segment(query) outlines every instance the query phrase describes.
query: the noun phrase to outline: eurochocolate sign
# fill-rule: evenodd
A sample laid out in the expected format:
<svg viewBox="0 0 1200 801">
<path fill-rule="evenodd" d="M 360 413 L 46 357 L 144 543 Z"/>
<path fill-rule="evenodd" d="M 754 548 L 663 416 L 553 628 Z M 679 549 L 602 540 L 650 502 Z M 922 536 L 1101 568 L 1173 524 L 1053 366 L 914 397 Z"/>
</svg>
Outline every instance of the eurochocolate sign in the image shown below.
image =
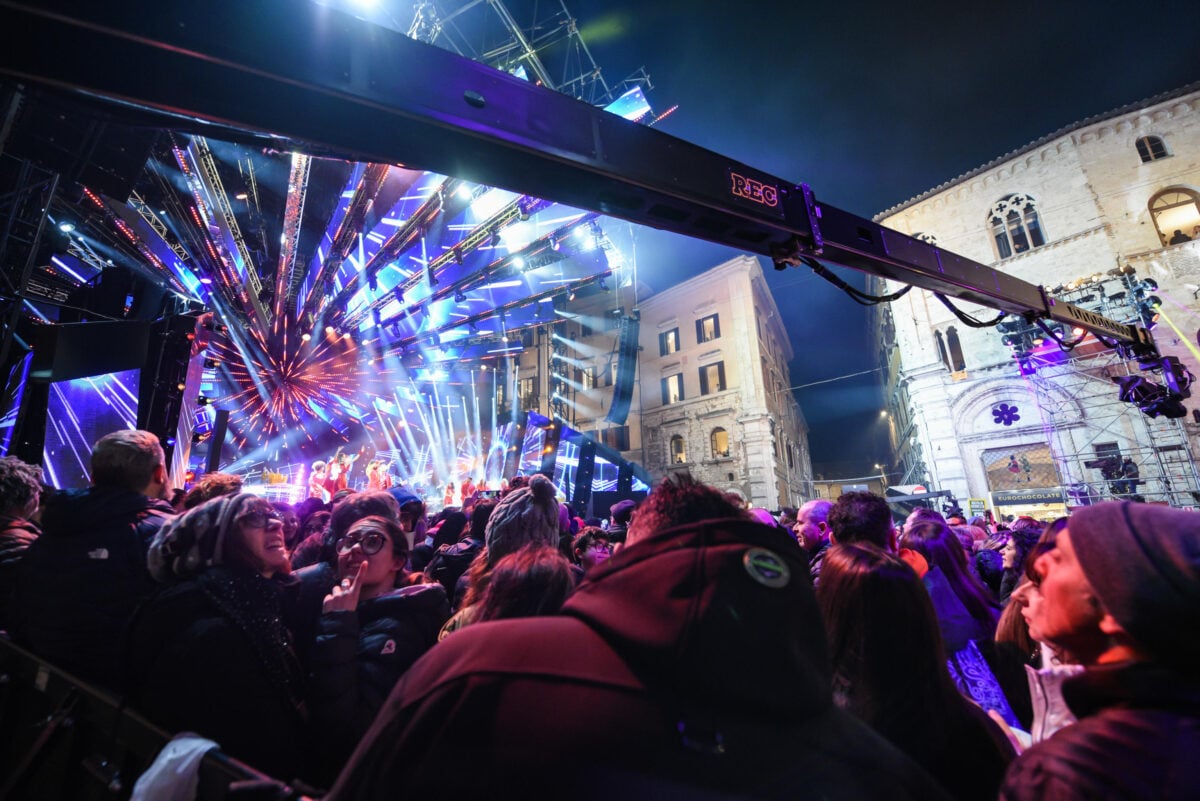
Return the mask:
<svg viewBox="0 0 1200 801">
<path fill-rule="evenodd" d="M 997 492 L 992 495 L 994 505 L 998 506 L 1009 505 L 1018 505 L 1036 503 L 1064 503 L 1064 498 L 1061 488 L 1049 488 L 1045 489 L 1004 492 Z"/>
</svg>

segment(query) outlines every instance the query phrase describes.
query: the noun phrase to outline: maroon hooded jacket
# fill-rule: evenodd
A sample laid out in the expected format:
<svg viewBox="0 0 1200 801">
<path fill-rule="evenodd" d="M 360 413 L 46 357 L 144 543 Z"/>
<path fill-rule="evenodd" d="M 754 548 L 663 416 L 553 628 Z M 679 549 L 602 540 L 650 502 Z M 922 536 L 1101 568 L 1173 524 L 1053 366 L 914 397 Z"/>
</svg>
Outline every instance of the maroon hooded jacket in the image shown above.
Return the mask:
<svg viewBox="0 0 1200 801">
<path fill-rule="evenodd" d="M 664 531 L 628 547 L 589 574 L 558 616 L 480 623 L 456 632 L 425 655 L 400 681 L 326 800 L 411 798 L 640 798 L 941 799 L 947 796 L 921 769 L 855 719 L 833 706 L 823 626 L 797 543 L 781 531 L 743 520 L 717 520 Z"/>
</svg>

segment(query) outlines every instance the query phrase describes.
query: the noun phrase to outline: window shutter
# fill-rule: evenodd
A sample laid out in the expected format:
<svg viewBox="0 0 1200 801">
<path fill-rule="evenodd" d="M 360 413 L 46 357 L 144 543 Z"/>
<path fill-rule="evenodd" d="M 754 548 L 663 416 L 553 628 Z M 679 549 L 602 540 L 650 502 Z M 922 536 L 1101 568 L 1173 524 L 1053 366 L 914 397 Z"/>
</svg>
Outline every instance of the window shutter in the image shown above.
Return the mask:
<svg viewBox="0 0 1200 801">
<path fill-rule="evenodd" d="M 719 315 L 715 314 L 712 316 L 713 322 L 714 339 L 721 336 L 720 330 L 719 319 Z"/>
<path fill-rule="evenodd" d="M 708 382 L 707 367 L 699 368 L 700 387 L 701 395 L 705 395 L 709 394 L 710 390 Z"/>
<path fill-rule="evenodd" d="M 727 388 L 724 368 L 723 361 L 717 364 L 718 372 L 718 390 L 723 390 Z"/>
</svg>

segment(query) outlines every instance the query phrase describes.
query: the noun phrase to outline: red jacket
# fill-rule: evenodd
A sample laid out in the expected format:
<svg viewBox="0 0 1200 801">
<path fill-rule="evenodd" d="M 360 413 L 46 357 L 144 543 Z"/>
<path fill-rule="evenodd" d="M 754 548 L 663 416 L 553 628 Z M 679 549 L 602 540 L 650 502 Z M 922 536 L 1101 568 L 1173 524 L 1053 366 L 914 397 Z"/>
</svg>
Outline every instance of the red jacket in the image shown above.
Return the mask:
<svg viewBox="0 0 1200 801">
<path fill-rule="evenodd" d="M 946 796 L 915 764 L 832 703 L 824 631 L 799 547 L 787 534 L 750 521 L 722 520 L 665 531 L 627 548 L 589 574 L 559 616 L 480 623 L 454 633 L 424 656 L 398 684 L 327 799 L 483 797 L 628 799 L 665 796 L 708 798 L 942 799 Z"/>
</svg>

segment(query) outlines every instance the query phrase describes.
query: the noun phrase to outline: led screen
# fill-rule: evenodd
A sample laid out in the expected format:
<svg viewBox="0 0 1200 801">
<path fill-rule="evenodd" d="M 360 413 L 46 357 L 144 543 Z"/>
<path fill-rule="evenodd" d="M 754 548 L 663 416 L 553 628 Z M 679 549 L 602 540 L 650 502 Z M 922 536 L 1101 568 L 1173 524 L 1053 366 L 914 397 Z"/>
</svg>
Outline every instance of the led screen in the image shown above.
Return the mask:
<svg viewBox="0 0 1200 801">
<path fill-rule="evenodd" d="M 43 461 L 45 480 L 58 489 L 86 487 L 89 483 L 89 468 L 92 445 L 101 437 L 116 430 L 136 428 L 140 368 L 125 371 L 50 383 Z"/>
</svg>

